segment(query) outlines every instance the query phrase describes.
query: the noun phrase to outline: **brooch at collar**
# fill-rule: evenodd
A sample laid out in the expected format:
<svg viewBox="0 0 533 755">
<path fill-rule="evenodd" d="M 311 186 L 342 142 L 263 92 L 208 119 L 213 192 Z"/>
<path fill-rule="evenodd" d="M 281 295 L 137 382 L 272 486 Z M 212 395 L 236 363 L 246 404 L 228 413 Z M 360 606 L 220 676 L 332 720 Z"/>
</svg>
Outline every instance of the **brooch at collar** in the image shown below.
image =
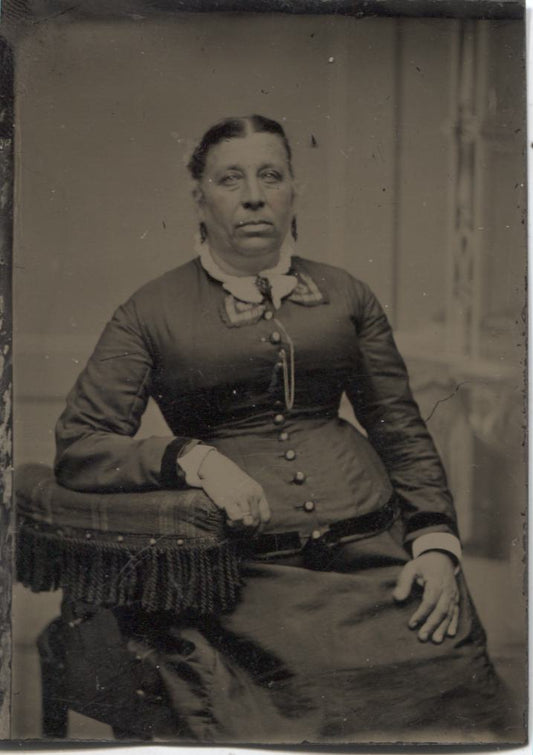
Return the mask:
<svg viewBox="0 0 533 755">
<path fill-rule="evenodd" d="M 229 293 L 225 296 L 221 311 L 222 319 L 228 327 L 240 327 L 256 323 L 262 318 L 268 306 L 266 302 L 256 303 L 244 302 Z M 304 272 L 291 270 L 291 274 L 296 275 L 298 282 L 293 291 L 286 297 L 288 301 L 304 306 L 316 306 L 329 303 L 329 299 L 326 293 L 320 289 L 311 276 Z"/>
</svg>

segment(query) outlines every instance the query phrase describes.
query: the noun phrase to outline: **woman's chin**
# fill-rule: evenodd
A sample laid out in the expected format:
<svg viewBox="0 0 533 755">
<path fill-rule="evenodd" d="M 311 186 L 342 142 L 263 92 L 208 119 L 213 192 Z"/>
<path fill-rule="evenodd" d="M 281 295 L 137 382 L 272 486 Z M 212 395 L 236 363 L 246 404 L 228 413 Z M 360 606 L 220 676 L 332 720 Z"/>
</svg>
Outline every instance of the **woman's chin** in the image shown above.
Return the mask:
<svg viewBox="0 0 533 755">
<path fill-rule="evenodd" d="M 251 234 L 244 238 L 240 238 L 235 245 L 235 250 L 241 254 L 259 255 L 260 254 L 272 254 L 279 251 L 281 247 L 281 239 L 269 235 Z"/>
<path fill-rule="evenodd" d="M 277 240 L 269 239 L 267 244 L 265 239 L 249 238 L 235 243 L 231 247 L 227 245 L 222 250 L 211 242 L 210 244 L 211 250 L 217 260 L 227 272 L 254 274 L 276 265 L 279 260 L 281 248 L 281 243 Z"/>
<path fill-rule="evenodd" d="M 264 239 L 255 238 L 253 239 L 248 239 L 246 243 L 237 245 L 234 250 L 235 254 L 243 258 L 254 259 L 258 259 L 277 255 L 280 252 L 281 244 L 270 240 L 268 244 L 266 244 Z"/>
</svg>

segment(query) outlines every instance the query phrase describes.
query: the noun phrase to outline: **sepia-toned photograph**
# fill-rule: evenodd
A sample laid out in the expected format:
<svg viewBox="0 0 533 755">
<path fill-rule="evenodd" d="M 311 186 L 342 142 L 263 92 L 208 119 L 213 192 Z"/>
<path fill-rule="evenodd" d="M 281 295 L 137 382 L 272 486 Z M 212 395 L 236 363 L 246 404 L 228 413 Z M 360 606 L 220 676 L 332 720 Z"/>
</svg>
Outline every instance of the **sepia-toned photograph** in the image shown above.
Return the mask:
<svg viewBox="0 0 533 755">
<path fill-rule="evenodd" d="M 74 6 L 62 0 L 12 1 L 2 8 L 3 42 L 13 60 L 13 138 L 0 143 L 13 157 L 13 434 L 11 656 L 8 739 L 221 745 L 518 745 L 527 743 L 526 447 L 526 174 L 525 21 L 518 3 L 443 4 L 417 3 L 417 13 L 375 2 L 374 12 L 343 7 L 261 8 L 242 2 L 224 10 L 212 3 L 176 10 L 163 0 L 83 1 Z"/>
</svg>

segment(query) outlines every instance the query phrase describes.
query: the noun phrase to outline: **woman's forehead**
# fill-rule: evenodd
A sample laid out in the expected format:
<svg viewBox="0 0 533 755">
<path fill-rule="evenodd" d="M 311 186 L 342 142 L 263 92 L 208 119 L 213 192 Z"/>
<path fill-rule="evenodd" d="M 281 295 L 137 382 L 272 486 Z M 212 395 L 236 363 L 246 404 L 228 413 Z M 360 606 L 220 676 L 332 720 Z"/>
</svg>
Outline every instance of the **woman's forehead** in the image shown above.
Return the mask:
<svg viewBox="0 0 533 755">
<path fill-rule="evenodd" d="M 216 171 L 231 166 L 252 167 L 270 163 L 289 165 L 285 146 L 280 136 L 271 133 L 259 132 L 248 134 L 246 136 L 227 139 L 211 147 L 207 155 L 206 164 L 206 172 Z"/>
</svg>

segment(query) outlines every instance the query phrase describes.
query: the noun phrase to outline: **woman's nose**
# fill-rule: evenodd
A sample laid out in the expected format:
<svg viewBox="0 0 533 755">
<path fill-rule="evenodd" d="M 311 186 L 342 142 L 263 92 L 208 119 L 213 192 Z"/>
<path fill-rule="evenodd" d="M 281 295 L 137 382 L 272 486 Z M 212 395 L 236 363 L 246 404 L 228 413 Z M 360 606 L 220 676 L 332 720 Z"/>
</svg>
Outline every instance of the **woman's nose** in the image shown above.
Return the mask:
<svg viewBox="0 0 533 755">
<path fill-rule="evenodd" d="M 247 209 L 259 209 L 264 206 L 265 203 L 261 187 L 258 181 L 254 179 L 250 179 L 245 182 L 243 187 L 242 202 L 243 206 Z"/>
</svg>

